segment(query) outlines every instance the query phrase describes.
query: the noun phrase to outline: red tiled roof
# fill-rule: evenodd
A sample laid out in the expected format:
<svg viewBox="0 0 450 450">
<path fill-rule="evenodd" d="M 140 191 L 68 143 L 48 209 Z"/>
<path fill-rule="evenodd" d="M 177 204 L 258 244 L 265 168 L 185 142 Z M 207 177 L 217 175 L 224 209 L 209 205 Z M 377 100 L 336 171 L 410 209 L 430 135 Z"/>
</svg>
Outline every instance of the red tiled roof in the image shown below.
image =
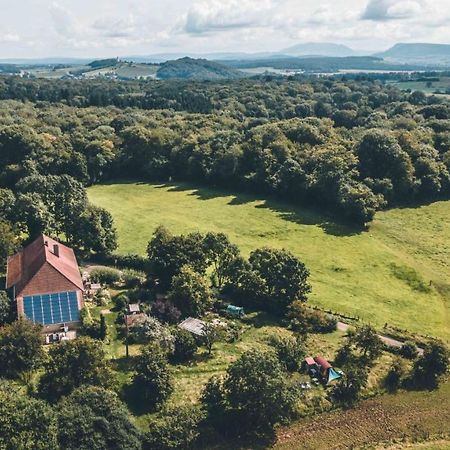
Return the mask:
<svg viewBox="0 0 450 450">
<path fill-rule="evenodd" d="M 145 318 L 147 317 L 145 313 L 137 313 L 139 314 L 127 315 L 125 317 L 125 322 L 126 326 L 130 327 L 134 327 L 135 326 Z"/>
<path fill-rule="evenodd" d="M 84 289 L 76 257 L 72 249 L 44 235 L 42 235 L 26 247 L 20 252 L 8 258 L 6 288 L 10 288 L 15 286 L 15 293 L 16 297 L 21 294 L 39 273 L 43 268 L 47 274 L 50 267 L 65 278 L 68 282 L 80 290 Z"/>
<path fill-rule="evenodd" d="M 314 365 L 316 364 L 315 360 L 311 357 L 307 357 L 306 356 L 305 361 L 308 365 Z"/>
<path fill-rule="evenodd" d="M 330 363 L 323 357 L 319 356 L 315 357 L 314 358 L 315 362 L 320 366 L 322 370 L 326 370 L 332 367 Z"/>
</svg>

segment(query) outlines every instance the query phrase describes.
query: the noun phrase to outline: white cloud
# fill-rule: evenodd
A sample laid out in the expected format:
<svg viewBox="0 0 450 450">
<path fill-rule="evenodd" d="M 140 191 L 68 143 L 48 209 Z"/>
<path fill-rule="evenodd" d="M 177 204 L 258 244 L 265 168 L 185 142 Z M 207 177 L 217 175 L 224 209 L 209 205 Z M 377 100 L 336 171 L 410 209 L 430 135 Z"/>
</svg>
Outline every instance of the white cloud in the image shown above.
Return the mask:
<svg viewBox="0 0 450 450">
<path fill-rule="evenodd" d="M 11 43 L 18 42 L 20 41 L 20 37 L 18 34 L 14 33 L 6 33 L 4 34 L 0 34 L 0 43 Z"/>
<path fill-rule="evenodd" d="M 363 19 L 377 21 L 405 19 L 414 17 L 420 14 L 423 8 L 423 0 L 370 0 L 362 16 Z"/>
<path fill-rule="evenodd" d="M 216 31 L 263 26 L 267 23 L 267 14 L 273 10 L 278 2 L 267 0 L 230 0 L 226 1 L 216 0 L 202 0 L 194 2 L 187 13 L 184 26 L 185 31 L 192 34 L 198 34 Z"/>
<path fill-rule="evenodd" d="M 3 8 L 0 17 L 0 57 L 12 57 L 57 55 L 91 57 L 103 57 L 136 54 L 148 54 L 168 51 L 177 52 L 206 53 L 220 51 L 274 51 L 302 42 L 332 41 L 361 49 L 377 50 L 385 48 L 399 41 L 410 42 L 439 42 L 450 43 L 450 13 L 447 0 L 75 0 L 24 0 L 16 1 L 0 0 L 0 3 L 8 1 L 8 8 Z"/>
</svg>

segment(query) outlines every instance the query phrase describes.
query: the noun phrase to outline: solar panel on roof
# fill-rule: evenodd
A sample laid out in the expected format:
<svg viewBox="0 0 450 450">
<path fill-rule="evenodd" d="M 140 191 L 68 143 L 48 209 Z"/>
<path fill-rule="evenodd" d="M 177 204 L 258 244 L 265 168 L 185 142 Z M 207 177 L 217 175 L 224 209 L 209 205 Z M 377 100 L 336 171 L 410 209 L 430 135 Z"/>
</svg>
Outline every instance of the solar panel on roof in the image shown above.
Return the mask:
<svg viewBox="0 0 450 450">
<path fill-rule="evenodd" d="M 26 318 L 32 321 L 47 325 L 62 323 L 74 322 L 79 320 L 79 311 L 78 306 L 77 293 L 73 291 L 69 292 L 64 292 L 49 294 L 29 296 L 24 297 L 23 301 L 24 305 L 24 311 Z"/>
</svg>

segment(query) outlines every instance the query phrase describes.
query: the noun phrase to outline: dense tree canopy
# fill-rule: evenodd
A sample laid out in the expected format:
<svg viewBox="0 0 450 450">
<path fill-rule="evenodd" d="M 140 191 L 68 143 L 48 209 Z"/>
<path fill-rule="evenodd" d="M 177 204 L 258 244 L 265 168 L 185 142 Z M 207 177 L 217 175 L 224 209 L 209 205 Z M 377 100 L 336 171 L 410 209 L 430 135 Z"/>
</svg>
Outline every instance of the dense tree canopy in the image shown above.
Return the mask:
<svg viewBox="0 0 450 450">
<path fill-rule="evenodd" d="M 140 434 L 129 418 L 129 412 L 115 393 L 99 387 L 89 386 L 83 386 L 72 392 L 69 396 L 64 398 L 58 406 L 58 438 L 61 448 L 69 450 L 141 450 Z"/>
<path fill-rule="evenodd" d="M 59 446 L 57 440 L 57 416 L 54 410 L 47 404 L 44 401 L 33 399 L 20 392 L 17 386 L 2 384 L 0 388 L 0 448 L 4 450 L 59 450 Z"/>
<path fill-rule="evenodd" d="M 44 360 L 45 355 L 42 344 L 41 326 L 25 320 L 19 320 L 0 328 L 0 376 L 13 378 L 23 374 L 29 373 L 40 367 Z"/>
<path fill-rule="evenodd" d="M 49 357 L 44 366 L 45 370 L 40 380 L 38 389 L 41 396 L 51 402 L 55 402 L 63 396 L 68 395 L 75 389 L 83 385 L 89 385 L 107 387 L 111 386 L 114 382 L 112 373 L 109 367 L 104 350 L 100 342 L 87 337 L 80 337 L 75 340 L 67 342 L 62 345 L 52 347 L 49 352 Z"/>
</svg>

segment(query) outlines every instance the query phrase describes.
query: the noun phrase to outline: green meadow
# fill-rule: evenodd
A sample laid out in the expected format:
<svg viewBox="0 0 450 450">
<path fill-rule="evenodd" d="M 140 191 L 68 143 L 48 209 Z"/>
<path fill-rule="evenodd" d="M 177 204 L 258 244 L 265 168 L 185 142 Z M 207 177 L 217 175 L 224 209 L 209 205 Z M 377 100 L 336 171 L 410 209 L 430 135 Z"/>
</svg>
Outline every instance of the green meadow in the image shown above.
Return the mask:
<svg viewBox="0 0 450 450">
<path fill-rule="evenodd" d="M 387 324 L 421 334 L 439 337 L 450 343 L 450 202 L 440 202 L 415 208 L 403 208 L 378 213 L 374 221 L 367 230 L 353 229 L 315 211 L 250 195 L 234 194 L 219 190 L 200 188 L 187 184 L 120 183 L 93 186 L 88 190 L 90 201 L 109 210 L 114 217 L 119 237 L 119 254 L 136 253 L 143 254 L 155 228 L 162 224 L 175 233 L 216 231 L 226 233 L 246 255 L 254 249 L 263 246 L 286 248 L 303 260 L 310 270 L 313 291 L 310 297 L 310 303 L 344 314 L 355 316 L 380 328 Z"/>
</svg>

